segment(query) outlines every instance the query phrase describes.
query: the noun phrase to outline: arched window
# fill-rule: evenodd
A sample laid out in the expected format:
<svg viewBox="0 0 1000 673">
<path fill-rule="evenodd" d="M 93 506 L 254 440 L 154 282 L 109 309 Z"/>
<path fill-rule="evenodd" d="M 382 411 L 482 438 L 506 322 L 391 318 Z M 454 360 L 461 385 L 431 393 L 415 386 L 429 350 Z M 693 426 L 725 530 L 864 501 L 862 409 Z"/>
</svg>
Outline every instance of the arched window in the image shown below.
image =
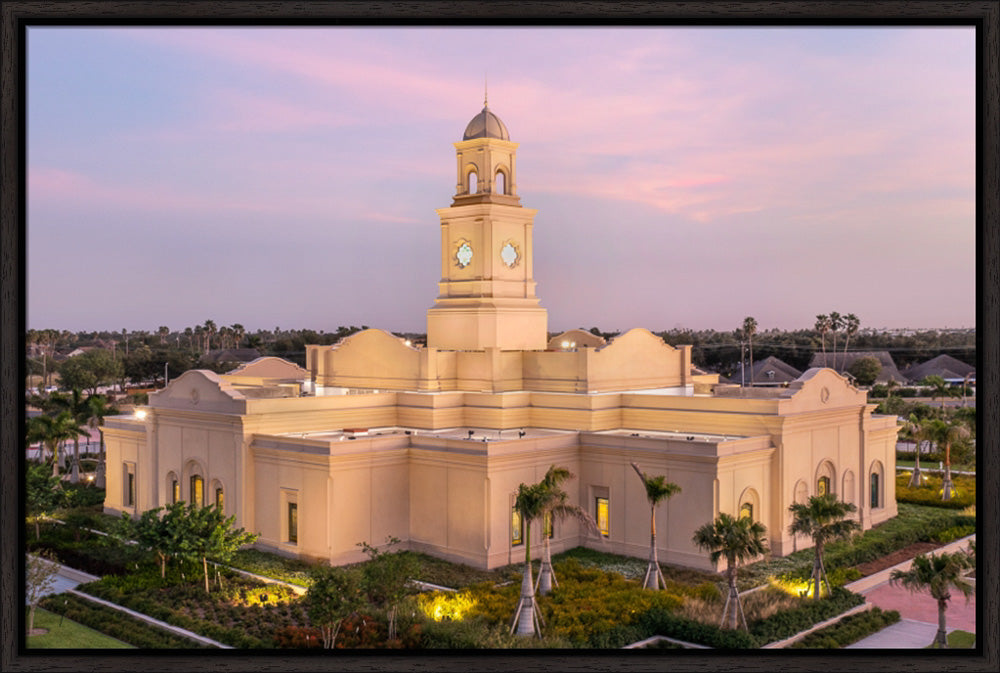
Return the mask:
<svg viewBox="0 0 1000 673">
<path fill-rule="evenodd" d="M 755 489 L 751 487 L 746 487 L 739 498 L 739 503 L 738 518 L 742 518 L 746 517 L 755 522 L 755 515 L 760 513 L 759 509 L 760 499 Z"/>
<path fill-rule="evenodd" d="M 835 478 L 836 474 L 833 464 L 828 460 L 824 460 L 818 467 L 815 473 L 815 493 L 818 495 L 823 495 L 835 492 L 836 488 Z"/>
<path fill-rule="evenodd" d="M 224 489 L 220 486 L 215 487 L 215 505 L 220 511 L 224 512 Z"/>
<path fill-rule="evenodd" d="M 501 170 L 497 170 L 495 177 L 495 193 L 500 194 L 507 194 L 506 185 L 506 178 L 505 173 Z"/>
<path fill-rule="evenodd" d="M 200 506 L 204 506 L 204 479 L 199 475 L 195 474 L 190 477 L 190 482 L 189 501 Z"/>
<path fill-rule="evenodd" d="M 467 191 L 470 195 L 478 192 L 478 177 L 476 171 L 471 171 L 468 175 L 467 187 Z"/>
<path fill-rule="evenodd" d="M 830 487 L 830 478 L 827 476 L 823 476 L 818 479 L 817 484 L 817 495 L 823 496 L 831 492 Z"/>
<path fill-rule="evenodd" d="M 869 502 L 872 509 L 882 508 L 883 504 L 884 493 L 883 492 L 883 469 L 882 464 L 878 461 L 874 461 L 871 467 L 869 481 Z"/>
</svg>

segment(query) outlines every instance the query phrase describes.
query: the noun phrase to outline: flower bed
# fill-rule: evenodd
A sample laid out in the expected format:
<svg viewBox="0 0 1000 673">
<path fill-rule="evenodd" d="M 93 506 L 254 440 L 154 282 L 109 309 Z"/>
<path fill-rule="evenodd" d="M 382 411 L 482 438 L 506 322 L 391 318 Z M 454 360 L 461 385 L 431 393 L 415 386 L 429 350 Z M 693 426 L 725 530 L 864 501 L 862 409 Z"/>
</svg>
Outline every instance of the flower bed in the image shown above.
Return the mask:
<svg viewBox="0 0 1000 673">
<path fill-rule="evenodd" d="M 936 473 L 922 472 L 922 485 L 910 488 L 909 483 L 912 473 L 904 471 L 896 475 L 896 496 L 897 502 L 951 509 L 962 509 L 976 503 L 976 480 L 975 476 L 959 475 L 952 474 L 953 492 L 953 497 L 946 501 L 942 499 L 942 489 L 943 475 Z"/>
</svg>

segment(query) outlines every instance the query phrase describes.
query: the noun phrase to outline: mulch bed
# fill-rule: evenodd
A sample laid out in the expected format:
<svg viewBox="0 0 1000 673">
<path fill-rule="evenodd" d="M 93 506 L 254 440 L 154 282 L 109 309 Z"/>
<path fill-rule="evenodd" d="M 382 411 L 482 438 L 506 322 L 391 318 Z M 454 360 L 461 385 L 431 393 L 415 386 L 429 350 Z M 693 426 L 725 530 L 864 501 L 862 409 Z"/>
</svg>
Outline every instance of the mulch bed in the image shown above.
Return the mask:
<svg viewBox="0 0 1000 673">
<path fill-rule="evenodd" d="M 921 554 L 932 551 L 942 546 L 941 544 L 929 542 L 918 542 L 876 560 L 854 566 L 861 572 L 863 576 L 867 576 L 911 559 Z"/>
</svg>

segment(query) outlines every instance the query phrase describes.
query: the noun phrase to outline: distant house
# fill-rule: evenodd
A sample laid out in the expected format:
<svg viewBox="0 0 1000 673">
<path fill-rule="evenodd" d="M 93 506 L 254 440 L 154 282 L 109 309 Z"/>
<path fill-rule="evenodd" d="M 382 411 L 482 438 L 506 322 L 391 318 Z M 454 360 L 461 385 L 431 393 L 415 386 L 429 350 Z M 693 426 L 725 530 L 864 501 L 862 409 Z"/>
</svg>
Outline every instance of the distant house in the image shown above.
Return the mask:
<svg viewBox="0 0 1000 673">
<path fill-rule="evenodd" d="M 787 385 L 801 376 L 803 373 L 772 355 L 762 360 L 756 362 L 745 372 L 745 384 L 750 385 L 752 381 L 754 386 L 780 386 Z"/>
<path fill-rule="evenodd" d="M 251 348 L 244 348 L 242 349 L 216 349 L 210 350 L 201 356 L 200 362 L 204 364 L 216 364 L 221 365 L 228 364 L 232 364 L 236 365 L 251 362 L 261 357 L 257 349 Z"/>
<path fill-rule="evenodd" d="M 946 354 L 942 354 L 926 362 L 913 365 L 902 372 L 912 383 L 918 383 L 928 376 L 934 375 L 939 376 L 949 383 L 963 383 L 967 374 L 971 382 L 976 381 L 976 368 Z"/>
<path fill-rule="evenodd" d="M 882 368 L 875 380 L 876 383 L 886 383 L 891 380 L 901 384 L 907 383 L 907 378 L 899 371 L 890 354 L 886 351 L 853 351 L 845 353 L 829 351 L 825 353 L 819 352 L 814 354 L 809 364 L 809 368 L 818 367 L 828 367 L 840 373 L 847 372 L 857 359 L 864 357 L 874 357 L 881 363 Z"/>
</svg>

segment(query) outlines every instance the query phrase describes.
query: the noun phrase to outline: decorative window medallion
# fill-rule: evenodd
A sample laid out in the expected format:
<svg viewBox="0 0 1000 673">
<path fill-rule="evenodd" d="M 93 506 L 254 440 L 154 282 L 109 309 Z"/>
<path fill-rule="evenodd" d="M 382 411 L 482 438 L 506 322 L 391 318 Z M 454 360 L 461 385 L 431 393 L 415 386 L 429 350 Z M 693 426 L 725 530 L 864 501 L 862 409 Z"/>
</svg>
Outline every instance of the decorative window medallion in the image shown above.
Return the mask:
<svg viewBox="0 0 1000 673">
<path fill-rule="evenodd" d="M 520 260 L 520 255 L 517 245 L 511 241 L 506 241 L 502 247 L 500 254 L 501 259 L 508 268 L 514 268 Z"/>
<path fill-rule="evenodd" d="M 473 251 L 469 241 L 462 240 L 458 242 L 456 250 L 455 257 L 457 264 L 460 268 L 465 268 L 470 264 L 473 257 Z"/>
</svg>

